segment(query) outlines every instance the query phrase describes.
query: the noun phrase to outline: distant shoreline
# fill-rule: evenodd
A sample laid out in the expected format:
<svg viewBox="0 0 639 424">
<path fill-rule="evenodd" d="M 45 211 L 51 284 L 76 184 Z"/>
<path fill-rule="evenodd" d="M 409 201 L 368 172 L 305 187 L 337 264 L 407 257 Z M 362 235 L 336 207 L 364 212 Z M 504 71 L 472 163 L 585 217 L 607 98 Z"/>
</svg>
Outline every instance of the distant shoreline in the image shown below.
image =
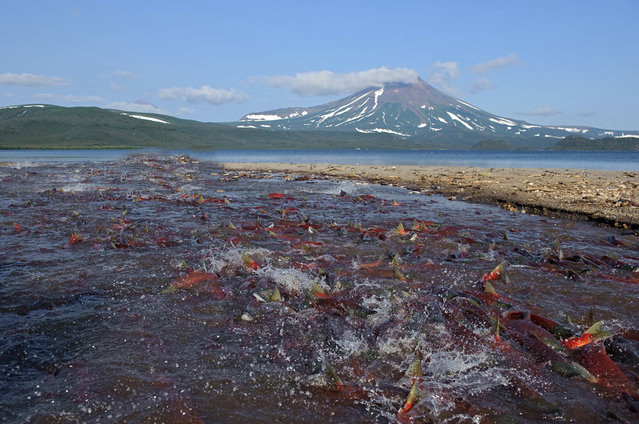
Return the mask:
<svg viewBox="0 0 639 424">
<path fill-rule="evenodd" d="M 400 186 L 430 194 L 442 194 L 452 199 L 497 205 L 513 211 L 580 220 L 588 220 L 611 226 L 639 230 L 639 172 L 598 170 L 564 169 L 453 167 L 430 166 L 351 165 L 267 163 L 246 163 L 229 162 L 221 164 L 226 171 L 266 172 L 325 176 L 368 181 L 381 184 Z"/>
</svg>

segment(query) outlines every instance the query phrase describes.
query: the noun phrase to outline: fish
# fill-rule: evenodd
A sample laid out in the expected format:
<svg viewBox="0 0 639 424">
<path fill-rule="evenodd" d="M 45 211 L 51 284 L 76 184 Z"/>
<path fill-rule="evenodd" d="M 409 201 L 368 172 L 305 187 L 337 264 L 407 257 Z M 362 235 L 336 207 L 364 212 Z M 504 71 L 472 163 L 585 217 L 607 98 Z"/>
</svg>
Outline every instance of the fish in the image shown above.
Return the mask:
<svg viewBox="0 0 639 424">
<path fill-rule="evenodd" d="M 498 298 L 499 296 L 492 285 L 489 281 L 485 281 L 484 289 L 485 293 L 486 293 L 495 297 Z"/>
<path fill-rule="evenodd" d="M 358 264 L 358 268 L 363 269 L 370 269 L 378 267 L 382 265 L 384 263 L 380 260 L 377 260 L 373 262 L 364 263 L 360 263 Z"/>
<path fill-rule="evenodd" d="M 423 375 L 421 363 L 421 353 L 417 350 L 414 360 L 406 371 L 406 376 L 411 378 L 411 389 L 403 406 L 398 411 L 398 416 L 402 417 L 413 408 L 414 404 L 419 400 L 419 383 L 420 379 Z"/>
<path fill-rule="evenodd" d="M 415 379 L 411 386 L 409 394 L 403 406 L 399 409 L 397 414 L 401 417 L 403 416 L 411 410 L 415 404 L 419 399 L 419 387 L 418 385 L 419 379 Z"/>
<path fill-rule="evenodd" d="M 400 222 L 397 226 L 395 230 L 396 233 L 402 236 L 408 234 L 408 230 L 407 232 L 404 227 L 402 222 Z"/>
<path fill-rule="evenodd" d="M 546 330 L 534 324 L 530 319 L 530 313 L 527 311 L 510 311 L 501 315 L 509 337 L 525 349 L 535 362 L 540 363 L 548 364 L 553 371 L 566 377 L 579 377 L 587 381 L 594 383 L 598 382 L 598 378 L 587 369 L 567 356 L 567 352 L 560 352 L 556 350 L 558 346 L 557 340 Z"/>
<path fill-rule="evenodd" d="M 530 318 L 532 322 L 548 331 L 552 334 L 559 339 L 566 339 L 570 338 L 574 336 L 574 332 L 568 328 L 556 322 L 545 317 L 543 317 L 537 314 L 531 313 Z"/>
<path fill-rule="evenodd" d="M 244 263 L 245 267 L 255 271 L 263 267 L 261 265 L 250 258 L 246 253 L 242 253 L 242 259 Z"/>
<path fill-rule="evenodd" d="M 78 234 L 74 232 L 71 236 L 68 242 L 68 245 L 73 245 L 79 242 L 83 241 L 83 238 Z"/>
<path fill-rule="evenodd" d="M 501 263 L 495 267 L 491 272 L 483 275 L 482 278 L 482 283 L 484 284 L 488 281 L 496 280 L 500 278 L 503 270 L 504 263 Z"/>
<path fill-rule="evenodd" d="M 590 327 L 580 336 L 570 338 L 566 340 L 562 340 L 563 345 L 570 349 L 575 349 L 597 341 L 612 337 L 614 333 L 607 332 L 601 329 L 602 324 L 603 326 L 603 321 L 598 321 Z"/>
<path fill-rule="evenodd" d="M 274 199 L 279 199 L 294 200 L 294 198 L 281 193 L 272 193 L 268 194 L 268 197 Z"/>
<path fill-rule="evenodd" d="M 344 383 L 328 360 L 324 359 L 323 363 L 325 368 L 326 372 L 331 379 L 336 390 L 340 391 L 344 389 Z"/>
<path fill-rule="evenodd" d="M 326 298 L 329 296 L 325 293 L 324 289 L 315 282 L 313 282 L 313 284 L 311 288 L 311 293 L 314 297 L 319 298 Z"/>
<path fill-rule="evenodd" d="M 200 270 L 195 270 L 190 272 L 186 276 L 181 277 L 175 281 L 166 289 L 165 289 L 164 293 L 171 293 L 181 289 L 188 289 L 205 282 L 217 281 L 219 278 L 217 274 Z"/>
<path fill-rule="evenodd" d="M 405 282 L 409 280 L 404 276 L 399 268 L 399 266 L 395 265 L 393 267 L 393 277 L 399 280 Z"/>
<path fill-rule="evenodd" d="M 580 364 L 597 378 L 599 384 L 616 391 L 620 393 L 625 393 L 634 399 L 639 401 L 639 388 L 636 381 L 632 381 L 619 367 L 607 354 L 605 348 L 601 345 L 587 345 L 573 351 L 573 356 Z"/>
</svg>

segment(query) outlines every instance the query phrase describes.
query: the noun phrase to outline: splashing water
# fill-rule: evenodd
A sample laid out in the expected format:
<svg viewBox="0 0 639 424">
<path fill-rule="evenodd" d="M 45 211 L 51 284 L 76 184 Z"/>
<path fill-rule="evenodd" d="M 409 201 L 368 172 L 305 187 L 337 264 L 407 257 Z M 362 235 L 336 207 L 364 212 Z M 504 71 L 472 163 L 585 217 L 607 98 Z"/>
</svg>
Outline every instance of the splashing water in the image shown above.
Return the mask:
<svg viewBox="0 0 639 424">
<path fill-rule="evenodd" d="M 118 162 L 2 166 L 0 261 L 0 373 L 0 420 L 4 422 L 54 421 L 137 422 L 483 422 L 600 421 L 605 416 L 635 422 L 639 349 L 637 304 L 639 297 L 639 238 L 630 232 L 509 212 L 490 206 L 461 203 L 386 186 L 262 173 L 225 172 L 217 165 L 181 157 L 134 156 Z M 560 328 L 578 335 L 599 319 L 611 335 L 571 351 L 561 347 Z M 406 415 L 398 415 L 415 380 L 420 397 Z M 505 263 L 503 274 L 485 279 L 498 263 Z M 422 366 L 420 376 L 406 374 L 416 360 Z M 483 290 L 488 280 L 498 296 Z"/>
</svg>

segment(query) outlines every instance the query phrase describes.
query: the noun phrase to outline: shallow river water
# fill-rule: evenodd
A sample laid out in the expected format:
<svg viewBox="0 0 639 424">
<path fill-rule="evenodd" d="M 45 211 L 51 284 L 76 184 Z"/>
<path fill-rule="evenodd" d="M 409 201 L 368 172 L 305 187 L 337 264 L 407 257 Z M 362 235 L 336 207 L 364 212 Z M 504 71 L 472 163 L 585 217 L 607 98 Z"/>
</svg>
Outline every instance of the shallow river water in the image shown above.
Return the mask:
<svg viewBox="0 0 639 424">
<path fill-rule="evenodd" d="M 396 187 L 292 175 L 226 172 L 214 163 L 179 157 L 134 156 L 115 162 L 19 165 L 0 166 L 0 416 L 1 422 L 142 422 L 217 423 L 494 422 L 503 423 L 570 422 L 635 422 L 639 420 L 639 236 L 586 223 L 550 219 L 413 192 Z M 594 341 L 572 349 L 565 346 L 598 321 L 603 321 Z"/>
</svg>

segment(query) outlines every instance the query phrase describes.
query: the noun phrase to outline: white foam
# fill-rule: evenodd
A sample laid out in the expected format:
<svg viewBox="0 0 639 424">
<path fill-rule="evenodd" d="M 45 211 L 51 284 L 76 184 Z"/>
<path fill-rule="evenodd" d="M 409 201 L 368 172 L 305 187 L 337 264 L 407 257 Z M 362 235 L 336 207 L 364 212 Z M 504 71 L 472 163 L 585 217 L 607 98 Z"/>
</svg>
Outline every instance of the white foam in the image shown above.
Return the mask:
<svg viewBox="0 0 639 424">
<path fill-rule="evenodd" d="M 474 395 L 495 387 L 508 384 L 508 378 L 506 374 L 514 370 L 499 367 L 494 364 L 494 357 L 486 352 L 477 352 L 469 354 L 456 350 L 438 350 L 430 354 L 424 372 L 428 376 L 426 382 L 428 386 L 455 390 L 463 388 L 464 393 Z"/>
<path fill-rule="evenodd" d="M 94 184 L 80 183 L 77 183 L 73 184 L 68 184 L 60 188 L 65 192 L 86 192 L 96 190 L 97 186 Z"/>
<path fill-rule="evenodd" d="M 236 248 L 232 248 L 225 251 L 214 250 L 215 254 L 210 257 L 205 265 L 208 271 L 219 273 L 226 267 L 238 268 L 243 266 L 242 252 L 246 254 L 253 260 L 259 263 L 270 257 L 270 251 L 266 249 L 260 248 L 242 249 Z"/>
<path fill-rule="evenodd" d="M 278 286 L 286 288 L 289 292 L 298 293 L 312 288 L 314 283 L 317 284 L 325 290 L 329 289 L 327 285 L 322 281 L 311 277 L 307 274 L 301 271 L 294 269 L 279 268 L 275 269 L 270 267 L 266 267 L 257 271 L 273 280 Z"/>
<path fill-rule="evenodd" d="M 354 331 L 350 329 L 346 329 L 338 340 L 334 342 L 343 349 L 343 356 L 348 357 L 356 353 L 367 349 L 367 344 L 365 340 L 361 336 L 357 335 Z"/>
</svg>

